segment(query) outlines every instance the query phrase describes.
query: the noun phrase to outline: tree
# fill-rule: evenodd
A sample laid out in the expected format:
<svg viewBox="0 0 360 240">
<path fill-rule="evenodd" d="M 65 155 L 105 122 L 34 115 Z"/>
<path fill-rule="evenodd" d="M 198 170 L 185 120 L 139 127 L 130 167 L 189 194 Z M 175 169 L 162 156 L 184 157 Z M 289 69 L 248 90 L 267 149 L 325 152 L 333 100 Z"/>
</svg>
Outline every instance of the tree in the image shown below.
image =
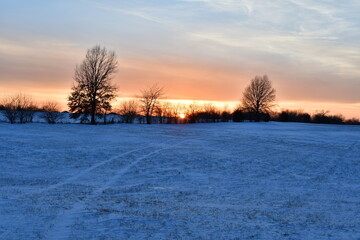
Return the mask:
<svg viewBox="0 0 360 240">
<path fill-rule="evenodd" d="M 38 108 L 37 107 L 33 101 L 31 96 L 24 94 L 21 93 L 16 95 L 7 97 L 8 98 L 3 99 L 3 103 L 4 111 L 3 113 L 10 123 L 14 123 L 17 121 L 20 123 L 32 122 L 33 121 L 33 117 L 35 113 Z"/>
<path fill-rule="evenodd" d="M 360 125 L 360 120 L 357 118 L 353 118 L 349 119 L 344 122 L 345 124 L 354 125 Z"/>
<path fill-rule="evenodd" d="M 343 116 L 341 115 L 329 115 L 329 111 L 319 110 L 321 111 L 315 111 L 317 112 L 313 115 L 312 120 L 313 123 L 333 124 L 343 124 L 345 120 Z"/>
<path fill-rule="evenodd" d="M 3 99 L 2 100 L 3 112 L 2 112 L 5 118 L 7 118 L 10 123 L 12 124 L 16 122 L 17 115 L 16 106 L 16 98 L 14 97 L 7 97 Z"/>
<path fill-rule="evenodd" d="M 270 81 L 267 75 L 262 76 L 257 76 L 253 79 L 252 79 L 250 84 L 243 93 L 242 103 L 245 110 L 251 112 L 255 114 L 255 121 L 260 121 L 260 115 L 269 113 L 269 112 L 274 105 L 275 98 L 276 98 L 275 94 L 275 90 L 272 86 Z"/>
<path fill-rule="evenodd" d="M 41 116 L 43 119 L 47 121 L 47 123 L 52 124 L 54 124 L 61 119 L 62 115 L 60 112 L 59 105 L 57 102 L 53 101 L 48 101 L 44 103 L 42 107 L 43 112 Z"/>
<path fill-rule="evenodd" d="M 170 122 L 168 121 L 169 123 L 173 123 L 178 124 L 179 122 L 180 113 L 181 114 L 185 114 L 186 112 L 186 105 L 181 103 L 176 103 L 178 104 L 171 104 L 169 105 L 168 114 Z"/>
<path fill-rule="evenodd" d="M 241 107 L 237 107 L 232 114 L 233 123 L 234 122 L 242 122 L 246 119 L 245 118 L 244 112 L 243 112 Z"/>
<path fill-rule="evenodd" d="M 161 103 L 163 102 L 159 103 L 155 107 L 154 111 L 159 120 L 159 123 L 162 124 L 164 123 L 164 115 L 166 112 L 166 103 Z"/>
<path fill-rule="evenodd" d="M 143 112 L 146 118 L 146 122 L 147 124 L 151 124 L 152 120 L 152 116 L 155 109 L 157 105 L 158 99 L 162 97 L 164 95 L 164 91 L 163 87 L 159 87 L 156 83 L 150 87 L 146 89 L 141 90 L 141 93 L 140 100 Z"/>
<path fill-rule="evenodd" d="M 68 105 L 71 113 L 71 117 L 76 118 L 82 115 L 82 117 L 90 115 L 91 117 L 91 124 L 96 124 L 95 115 L 105 113 L 111 109 L 111 105 L 110 103 L 116 96 L 117 87 L 111 83 L 112 76 L 117 71 L 117 63 L 115 51 L 109 51 L 99 46 L 96 46 L 88 50 L 85 58 L 80 66 L 76 66 L 74 76 L 75 84 L 72 88 L 72 92 L 68 98 Z"/>
<path fill-rule="evenodd" d="M 194 102 L 190 104 L 189 104 L 187 109 L 186 114 L 188 117 L 190 123 L 196 123 L 196 122 L 198 119 L 198 112 L 201 111 L 201 107 L 196 103 Z"/>
<path fill-rule="evenodd" d="M 120 105 L 118 113 L 121 115 L 125 123 L 133 123 L 138 111 L 138 102 L 134 100 L 129 100 L 127 101 L 123 101 Z"/>
<path fill-rule="evenodd" d="M 311 116 L 307 113 L 305 113 L 301 110 L 282 110 L 278 115 L 277 120 L 283 122 L 310 122 L 311 120 Z"/>
<path fill-rule="evenodd" d="M 156 111 L 158 118 L 159 116 L 160 123 L 165 123 L 169 124 L 174 123 L 174 110 L 173 112 L 174 106 L 175 105 L 170 102 L 166 101 L 162 101 L 161 104 L 157 104 L 161 106 L 156 107 Z M 160 116 L 161 113 L 161 118 Z"/>
<path fill-rule="evenodd" d="M 215 123 L 216 122 L 220 119 L 221 119 L 221 114 L 219 110 L 218 110 L 214 104 L 210 103 L 205 103 L 203 106 L 202 118 L 207 122 L 211 122 Z"/>
</svg>

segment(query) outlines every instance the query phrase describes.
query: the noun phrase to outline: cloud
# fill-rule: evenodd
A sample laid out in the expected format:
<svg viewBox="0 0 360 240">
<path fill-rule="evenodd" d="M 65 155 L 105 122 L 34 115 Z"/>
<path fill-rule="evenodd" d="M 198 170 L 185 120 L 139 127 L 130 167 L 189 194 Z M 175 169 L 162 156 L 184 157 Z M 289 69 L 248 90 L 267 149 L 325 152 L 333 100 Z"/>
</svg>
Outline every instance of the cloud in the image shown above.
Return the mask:
<svg viewBox="0 0 360 240">
<path fill-rule="evenodd" d="M 272 54 L 275 59 L 280 55 L 294 63 L 307 63 L 313 67 L 317 65 L 319 70 L 331 72 L 339 76 L 353 78 L 360 75 L 359 63 L 360 59 L 360 45 L 358 40 L 360 36 L 359 24 L 356 20 L 354 8 L 360 11 L 360 6 L 330 1 L 301 1 L 297 0 L 264 2 L 253 0 L 251 4 L 252 14 L 246 19 L 236 20 L 236 16 L 225 23 L 204 26 L 200 30 L 188 32 L 188 37 L 194 41 L 201 41 L 231 49 L 235 49 L 238 53 L 252 50 L 257 56 L 262 53 L 266 55 Z M 236 6 L 245 5 L 245 1 L 184 0 L 194 2 L 201 2 L 219 10 L 237 10 Z"/>
<path fill-rule="evenodd" d="M 222 1 L 214 0 L 183 0 L 184 2 L 193 3 L 201 3 L 209 5 L 213 10 L 228 12 L 244 12 L 248 15 L 251 15 L 252 11 L 252 7 L 249 1 L 239 0 L 220 0 Z"/>
<path fill-rule="evenodd" d="M 145 20 L 157 23 L 163 23 L 163 21 L 161 18 L 155 17 L 143 11 L 139 10 L 128 9 L 124 8 L 120 8 L 109 5 L 95 1 L 91 0 L 88 0 L 86 1 L 98 8 L 101 9 L 127 15 L 134 16 L 142 19 Z"/>
</svg>

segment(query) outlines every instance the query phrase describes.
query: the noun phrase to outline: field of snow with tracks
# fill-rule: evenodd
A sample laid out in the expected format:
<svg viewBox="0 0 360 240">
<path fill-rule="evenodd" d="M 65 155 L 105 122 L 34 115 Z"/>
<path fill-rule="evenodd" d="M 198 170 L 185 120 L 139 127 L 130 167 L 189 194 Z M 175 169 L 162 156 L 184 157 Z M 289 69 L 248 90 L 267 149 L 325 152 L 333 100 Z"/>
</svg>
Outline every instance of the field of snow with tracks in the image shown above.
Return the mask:
<svg viewBox="0 0 360 240">
<path fill-rule="evenodd" d="M 129 125 L 121 124 L 96 126 L 73 124 L 50 125 L 38 123 L 24 125 L 0 123 L 0 239 L 318 239 L 360 239 L 360 126 L 323 125 L 269 122 L 271 123 L 233 123 L 178 125 Z"/>
</svg>

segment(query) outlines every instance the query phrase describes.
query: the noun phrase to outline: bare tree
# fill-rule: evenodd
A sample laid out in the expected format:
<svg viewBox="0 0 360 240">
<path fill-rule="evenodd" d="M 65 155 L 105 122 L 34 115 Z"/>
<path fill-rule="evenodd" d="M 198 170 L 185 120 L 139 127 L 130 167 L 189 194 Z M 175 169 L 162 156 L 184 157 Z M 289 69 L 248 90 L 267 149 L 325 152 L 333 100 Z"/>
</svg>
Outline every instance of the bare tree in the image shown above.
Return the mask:
<svg viewBox="0 0 360 240">
<path fill-rule="evenodd" d="M 197 103 L 193 102 L 194 103 L 189 104 L 187 109 L 186 114 L 188 116 L 190 124 L 191 123 L 195 123 L 197 120 L 198 111 L 199 112 L 202 110 L 201 105 L 200 107 Z"/>
<path fill-rule="evenodd" d="M 192 102 L 194 103 L 189 104 L 187 108 L 187 112 L 186 110 L 187 115 L 190 115 L 195 113 L 199 111 L 201 111 L 201 107 L 196 102 Z"/>
<path fill-rule="evenodd" d="M 141 94 L 140 99 L 142 110 L 146 118 L 146 123 L 151 125 L 152 121 L 152 116 L 155 109 L 157 105 L 159 98 L 160 98 L 164 95 L 164 91 L 163 87 L 159 87 L 156 83 L 154 85 L 146 89 L 141 90 Z"/>
<path fill-rule="evenodd" d="M 174 114 L 173 111 L 173 104 L 168 101 L 163 101 L 162 100 L 161 105 L 157 110 L 156 109 L 158 118 L 160 114 L 159 115 L 160 108 L 161 110 L 161 114 L 160 123 L 166 123 L 168 124 L 173 123 Z"/>
<path fill-rule="evenodd" d="M 270 81 L 267 75 L 262 76 L 257 76 L 253 79 L 252 79 L 250 84 L 243 93 L 242 103 L 245 110 L 251 112 L 255 113 L 255 120 L 258 121 L 260 120 L 260 114 L 264 113 L 268 113 L 274 105 L 275 98 L 276 98 L 275 94 L 275 90 L 272 86 Z"/>
<path fill-rule="evenodd" d="M 169 102 L 164 102 L 162 106 L 163 112 L 163 117 L 167 118 L 166 119 L 166 123 L 170 123 L 169 124 L 173 123 L 177 124 L 179 121 L 180 114 L 186 114 L 186 105 L 181 103 L 174 104 Z"/>
<path fill-rule="evenodd" d="M 3 113 L 10 123 L 14 123 L 17 121 L 20 123 L 32 122 L 33 121 L 33 117 L 37 109 L 36 105 L 33 101 L 31 96 L 24 94 L 21 93 L 16 95 L 7 97 L 8 98 L 3 99 L 4 112 Z"/>
<path fill-rule="evenodd" d="M 17 116 L 19 123 L 33 122 L 33 117 L 37 108 L 34 102 L 33 101 L 31 96 L 24 94 L 20 93 L 15 96 L 14 97 L 17 115 Z"/>
<path fill-rule="evenodd" d="M 68 105 L 73 118 L 77 118 L 81 115 L 91 115 L 91 124 L 96 124 L 95 115 L 100 114 L 111 110 L 111 106 L 110 101 L 116 97 L 116 93 L 117 87 L 111 83 L 111 79 L 117 68 L 117 63 L 115 51 L 107 51 L 106 48 L 101 48 L 100 46 L 96 46 L 88 50 L 85 58 L 80 66 L 76 66 L 74 77 L 75 84 L 72 88 L 72 92 L 68 98 Z"/>
<path fill-rule="evenodd" d="M 134 100 L 126 100 L 128 101 L 124 101 L 121 103 L 120 104 L 118 112 L 122 117 L 125 123 L 133 123 L 136 116 L 137 116 L 138 110 L 138 102 Z"/>
<path fill-rule="evenodd" d="M 21 120 L 20 123 L 33 122 L 33 118 L 35 114 L 39 109 L 37 105 L 33 100 L 31 96 L 24 94 L 19 94 L 20 101 L 20 105 L 22 105 L 22 107 L 20 107 L 21 111 L 24 117 L 22 122 Z"/>
<path fill-rule="evenodd" d="M 5 118 L 12 124 L 16 122 L 17 116 L 16 102 L 16 98 L 14 97 L 7 97 L 3 99 L 2 100 L 3 112 L 2 112 Z"/>
<path fill-rule="evenodd" d="M 155 107 L 155 113 L 159 120 L 159 123 L 162 124 L 164 123 L 164 116 L 165 118 L 164 114 L 166 113 L 166 106 L 167 104 L 163 102 L 159 102 Z"/>
<path fill-rule="evenodd" d="M 175 124 L 179 123 L 180 114 L 182 114 L 186 115 L 186 107 L 187 107 L 186 105 L 181 103 L 176 103 L 178 104 L 174 104 L 172 109 L 172 113 L 173 119 Z"/>
<path fill-rule="evenodd" d="M 50 101 L 45 102 L 42 107 L 43 112 L 41 116 L 44 119 L 50 124 L 53 124 L 60 120 L 62 117 L 59 106 L 58 102 L 49 100 Z"/>
<path fill-rule="evenodd" d="M 205 103 L 203 107 L 203 114 L 202 114 L 206 121 L 207 122 L 214 122 L 214 123 L 220 120 L 221 116 L 220 112 L 214 104 L 210 103 Z"/>
</svg>

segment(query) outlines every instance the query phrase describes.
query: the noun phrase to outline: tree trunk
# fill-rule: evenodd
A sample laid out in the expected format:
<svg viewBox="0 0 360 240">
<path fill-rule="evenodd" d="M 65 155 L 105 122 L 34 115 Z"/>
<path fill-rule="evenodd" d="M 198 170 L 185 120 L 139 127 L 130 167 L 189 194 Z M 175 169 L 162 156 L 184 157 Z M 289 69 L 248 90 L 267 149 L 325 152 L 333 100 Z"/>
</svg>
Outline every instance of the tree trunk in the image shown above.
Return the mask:
<svg viewBox="0 0 360 240">
<path fill-rule="evenodd" d="M 95 114 L 93 111 L 91 114 L 91 124 L 95 124 L 94 125 L 96 124 L 95 118 Z"/>
<path fill-rule="evenodd" d="M 96 105 L 95 100 L 92 100 L 91 107 L 91 124 L 95 125 L 96 124 L 95 113 L 96 109 Z"/>
</svg>

